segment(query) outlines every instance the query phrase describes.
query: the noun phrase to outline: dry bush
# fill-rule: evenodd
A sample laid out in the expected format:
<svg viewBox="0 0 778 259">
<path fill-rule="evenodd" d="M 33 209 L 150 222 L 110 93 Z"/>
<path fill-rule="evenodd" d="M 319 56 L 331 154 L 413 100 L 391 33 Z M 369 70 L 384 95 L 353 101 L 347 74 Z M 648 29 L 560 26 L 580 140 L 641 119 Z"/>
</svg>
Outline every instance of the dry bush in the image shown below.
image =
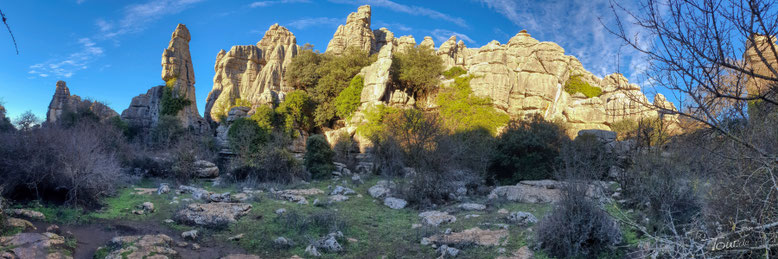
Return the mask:
<svg viewBox="0 0 778 259">
<path fill-rule="evenodd" d="M 549 255 L 558 258 L 594 258 L 605 255 L 621 242 L 622 238 L 618 224 L 602 209 L 598 206 L 596 202 L 587 197 L 586 193 L 588 185 L 582 182 L 571 182 L 562 189 L 562 196 L 560 201 L 556 203 L 554 209 L 536 225 L 535 236 L 537 247 Z"/>
<path fill-rule="evenodd" d="M 351 169 L 355 169 L 358 162 L 356 156 L 359 152 L 356 141 L 348 134 L 344 132 L 339 135 L 333 148 L 333 151 L 335 151 L 334 161 L 339 162 L 344 164 Z"/>
<path fill-rule="evenodd" d="M 261 184 L 272 183 L 288 184 L 300 180 L 309 180 L 310 176 L 303 168 L 302 162 L 285 148 L 292 142 L 288 135 L 280 132 L 276 132 L 269 138 L 269 142 L 257 148 L 256 152 L 242 158 L 234 159 L 231 163 L 231 175 L 234 181 L 254 186 Z"/>
<path fill-rule="evenodd" d="M 116 185 L 121 181 L 119 160 L 116 155 L 119 150 L 112 143 L 118 139 L 122 139 L 121 133 L 113 127 L 91 122 L 83 122 L 70 128 L 50 127 L 32 129 L 24 132 L 5 134 L 0 139 L 0 178 L 4 179 L 5 188 L 3 193 L 6 197 L 27 199 L 32 198 L 66 203 L 71 205 L 94 206 L 98 205 L 101 198 L 112 193 Z"/>
</svg>

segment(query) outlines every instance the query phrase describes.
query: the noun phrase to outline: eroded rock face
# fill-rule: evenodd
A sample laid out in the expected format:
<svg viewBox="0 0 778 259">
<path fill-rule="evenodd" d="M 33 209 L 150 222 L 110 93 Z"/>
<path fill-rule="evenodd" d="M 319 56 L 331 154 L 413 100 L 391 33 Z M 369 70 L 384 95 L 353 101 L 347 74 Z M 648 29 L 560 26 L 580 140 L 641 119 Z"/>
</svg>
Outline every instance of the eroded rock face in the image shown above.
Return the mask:
<svg viewBox="0 0 778 259">
<path fill-rule="evenodd" d="M 141 136 L 148 136 L 151 129 L 157 126 L 161 112 L 161 102 L 164 86 L 156 86 L 148 90 L 146 94 L 142 94 L 132 98 L 130 106 L 122 112 L 121 119 L 127 122 L 132 127 L 139 129 Z"/>
<path fill-rule="evenodd" d="M 364 5 L 359 7 L 357 12 L 349 14 L 345 25 L 340 25 L 336 31 L 332 39 L 327 46 L 326 53 L 341 54 L 345 52 L 349 48 L 356 48 L 364 51 L 371 52 L 375 40 L 375 36 L 372 29 L 370 28 L 371 22 L 371 7 L 368 5 Z"/>
<path fill-rule="evenodd" d="M 197 99 L 195 93 L 195 77 L 189 47 L 191 36 L 186 26 L 182 24 L 178 24 L 175 30 L 172 34 L 168 47 L 162 52 L 162 68 L 161 77 L 166 83 L 168 87 L 172 87 L 173 97 L 189 99 L 190 104 L 184 107 L 177 115 L 185 127 L 192 127 L 203 133 L 208 126 L 200 115 L 197 108 Z"/>
<path fill-rule="evenodd" d="M 296 37 L 286 28 L 275 23 L 266 32 L 264 36 L 256 45 L 234 46 L 226 53 L 223 49 L 217 54 L 213 89 L 208 96 L 206 106 L 205 116 L 208 120 L 221 122 L 238 99 L 253 105 L 266 104 L 282 101 L 286 92 L 293 90 L 285 85 L 283 78 L 286 67 L 291 63 L 291 59 L 296 56 L 299 48 L 296 43 Z"/>
<path fill-rule="evenodd" d="M 56 89 L 49 106 L 47 114 L 46 123 L 49 124 L 55 124 L 59 122 L 63 114 L 67 112 L 76 112 L 79 110 L 90 110 L 101 120 L 105 120 L 119 115 L 113 109 L 97 101 L 83 100 L 78 95 L 71 95 L 69 88 L 67 86 L 65 81 L 58 81 L 56 84 Z"/>
</svg>

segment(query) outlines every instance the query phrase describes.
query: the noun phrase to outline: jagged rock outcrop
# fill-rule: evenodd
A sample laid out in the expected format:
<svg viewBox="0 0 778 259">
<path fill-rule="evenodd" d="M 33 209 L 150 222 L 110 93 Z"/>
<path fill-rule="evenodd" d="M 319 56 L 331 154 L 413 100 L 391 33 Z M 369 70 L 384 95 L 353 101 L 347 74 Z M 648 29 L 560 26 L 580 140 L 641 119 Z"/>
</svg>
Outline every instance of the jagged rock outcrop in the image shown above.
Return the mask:
<svg viewBox="0 0 778 259">
<path fill-rule="evenodd" d="M 285 70 L 299 50 L 295 36 L 285 27 L 274 24 L 266 32 L 264 36 L 256 45 L 240 46 L 234 46 L 227 52 L 221 50 L 217 55 L 215 67 L 214 86 L 207 99 L 205 116 L 208 120 L 220 122 L 232 106 L 239 100 L 253 105 L 274 103 L 283 100 L 284 94 L 292 90 L 291 87 L 286 87 L 283 79 Z"/>
<path fill-rule="evenodd" d="M 776 55 L 773 52 L 773 48 L 776 47 L 776 36 L 754 35 L 746 42 L 746 50 L 744 54 L 744 59 L 747 65 L 752 69 L 755 74 L 773 78 L 775 77 L 771 69 L 775 69 L 778 62 Z M 747 81 L 746 88 L 750 96 L 757 96 L 769 93 L 773 87 L 773 81 L 761 78 L 753 77 Z"/>
<path fill-rule="evenodd" d="M 156 86 L 148 90 L 146 94 L 142 94 L 132 98 L 131 102 L 128 108 L 123 111 L 121 115 L 121 119 L 128 123 L 131 127 L 138 129 L 141 136 L 148 136 L 148 133 L 157 125 L 161 111 L 161 102 L 164 86 Z"/>
<path fill-rule="evenodd" d="M 327 53 L 337 54 L 341 54 L 349 48 L 357 48 L 369 52 L 373 51 L 373 47 L 376 40 L 373 30 L 370 28 L 371 24 L 371 7 L 368 5 L 364 5 L 359 7 L 357 12 L 349 14 L 345 25 L 340 25 L 336 31 L 332 39 L 329 43 L 326 50 Z"/>
<path fill-rule="evenodd" d="M 419 46 L 425 48 L 429 48 L 433 49 L 435 48 L 435 44 L 433 38 L 429 36 L 426 36 L 420 44 Z"/>
<path fill-rule="evenodd" d="M 83 100 L 78 95 L 71 95 L 65 81 L 58 81 L 56 84 L 56 89 L 49 106 L 48 109 L 46 121 L 47 124 L 55 124 L 59 122 L 63 114 L 67 112 L 76 112 L 80 110 L 87 110 L 87 109 L 93 113 L 102 121 L 119 115 L 113 109 L 97 101 Z"/>
<path fill-rule="evenodd" d="M 195 77 L 189 47 L 191 36 L 186 26 L 182 24 L 178 24 L 171 37 L 168 47 L 163 51 L 161 64 L 162 68 L 161 78 L 165 81 L 167 86 L 172 88 L 173 97 L 178 98 L 185 98 L 191 103 L 178 112 L 177 116 L 185 127 L 192 127 L 200 132 L 204 132 L 208 126 L 204 119 L 200 115 L 197 106 L 195 91 Z"/>
</svg>

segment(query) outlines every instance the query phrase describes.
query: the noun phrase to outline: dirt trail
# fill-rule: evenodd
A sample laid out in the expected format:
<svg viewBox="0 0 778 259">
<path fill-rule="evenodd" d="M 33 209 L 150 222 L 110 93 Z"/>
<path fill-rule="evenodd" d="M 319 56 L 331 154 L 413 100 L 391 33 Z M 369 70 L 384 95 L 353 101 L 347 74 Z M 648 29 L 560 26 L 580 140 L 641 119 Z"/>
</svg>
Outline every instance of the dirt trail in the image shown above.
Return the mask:
<svg viewBox="0 0 778 259">
<path fill-rule="evenodd" d="M 177 232 L 156 222 L 144 221 L 118 221 L 100 221 L 87 224 L 65 225 L 58 225 L 61 233 L 65 234 L 69 232 L 77 238 L 77 245 L 73 255 L 75 259 L 92 259 L 97 249 L 109 243 L 111 239 L 117 236 L 157 234 L 164 234 L 170 236 L 176 242 L 185 241 L 180 238 L 180 233 Z M 243 249 L 231 244 L 217 241 L 210 240 L 207 242 L 197 243 L 202 247 L 197 251 L 188 248 L 172 247 L 177 251 L 182 258 L 219 258 L 228 254 L 245 253 Z M 44 232 L 52 224 L 43 222 L 33 222 L 37 229 L 35 232 Z"/>
</svg>

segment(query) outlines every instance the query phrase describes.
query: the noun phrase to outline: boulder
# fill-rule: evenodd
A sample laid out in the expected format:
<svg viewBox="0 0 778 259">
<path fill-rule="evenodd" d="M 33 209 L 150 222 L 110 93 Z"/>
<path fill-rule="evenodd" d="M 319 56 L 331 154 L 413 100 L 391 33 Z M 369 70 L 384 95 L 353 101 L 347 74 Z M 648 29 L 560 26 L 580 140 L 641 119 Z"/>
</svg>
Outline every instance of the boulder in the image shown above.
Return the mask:
<svg viewBox="0 0 778 259">
<path fill-rule="evenodd" d="M 483 230 L 477 227 L 469 229 L 460 232 L 455 232 L 448 234 L 440 234 L 429 237 L 427 241 L 431 244 L 454 246 L 464 246 L 472 244 L 483 246 L 497 246 L 505 244 L 509 235 L 508 231 L 504 229 L 496 230 Z"/>
<path fill-rule="evenodd" d="M 486 206 L 482 204 L 472 203 L 465 203 L 458 205 L 459 206 L 457 207 L 463 210 L 472 211 L 476 210 L 478 211 L 485 210 L 486 208 Z"/>
<path fill-rule="evenodd" d="M 395 186 L 394 182 L 386 181 L 387 180 L 382 180 L 377 182 L 377 184 L 373 186 L 368 189 L 368 193 L 374 198 L 382 198 L 390 194 L 391 193 L 391 189 L 395 187 Z"/>
<path fill-rule="evenodd" d="M 427 211 L 419 214 L 418 216 L 422 218 L 422 222 L 427 225 L 436 227 L 443 223 L 452 223 L 456 222 L 456 216 L 450 215 L 446 212 L 434 211 Z"/>
<path fill-rule="evenodd" d="M 6 224 L 5 226 L 13 228 L 20 228 L 22 231 L 27 230 L 36 230 L 37 228 L 30 222 L 26 220 L 17 218 L 9 217 L 7 218 L 6 219 Z"/>
<path fill-rule="evenodd" d="M 561 196 L 560 189 L 549 189 L 520 183 L 514 186 L 500 186 L 494 189 L 489 195 L 489 199 L 503 198 L 512 201 L 524 203 L 531 203 L 535 204 L 540 203 L 550 203 L 558 201 Z"/>
<path fill-rule="evenodd" d="M 538 219 L 532 214 L 527 212 L 517 211 L 512 213 L 508 216 L 508 220 L 513 223 L 522 226 L 527 226 L 538 222 Z"/>
<path fill-rule="evenodd" d="M 219 168 L 214 164 L 208 161 L 202 160 L 198 160 L 194 162 L 195 173 L 195 177 L 204 178 L 215 178 L 219 176 Z"/>
<path fill-rule="evenodd" d="M 392 197 L 388 197 L 384 199 L 384 205 L 390 208 L 395 209 L 400 209 L 404 208 L 407 204 L 407 201 L 406 201 L 402 199 Z"/>
<path fill-rule="evenodd" d="M 12 256 L 11 258 L 73 258 L 62 253 L 67 249 L 65 246 L 65 238 L 53 233 L 46 232 L 44 233 L 20 233 L 12 236 L 4 237 L 0 237 L 0 246 Z"/>
<path fill-rule="evenodd" d="M 252 207 L 250 204 L 238 203 L 210 203 L 204 204 L 198 203 L 188 204 L 187 207 L 178 211 L 175 216 L 176 220 L 181 223 L 191 225 L 198 225 L 210 227 L 217 227 L 224 226 L 237 221 L 237 219 L 248 214 Z"/>
<path fill-rule="evenodd" d="M 353 190 L 339 185 L 337 186 L 336 186 L 330 194 L 331 195 L 352 195 L 357 193 Z"/>
<path fill-rule="evenodd" d="M 119 236 L 112 239 L 107 247 L 111 251 L 105 259 L 130 259 L 153 258 L 159 259 L 178 258 L 179 255 L 177 251 L 173 249 L 174 244 L 173 239 L 166 235 L 162 234 L 158 234 L 156 235 Z"/>
<path fill-rule="evenodd" d="M 440 255 L 441 258 L 448 258 L 455 257 L 459 254 L 460 250 L 453 247 L 450 247 L 446 245 L 441 245 L 437 250 L 437 251 Z"/>
<path fill-rule="evenodd" d="M 12 216 L 25 218 L 35 220 L 41 220 L 41 221 L 46 219 L 45 215 L 42 213 L 37 211 L 25 209 L 10 209 L 5 212 Z"/>
</svg>

